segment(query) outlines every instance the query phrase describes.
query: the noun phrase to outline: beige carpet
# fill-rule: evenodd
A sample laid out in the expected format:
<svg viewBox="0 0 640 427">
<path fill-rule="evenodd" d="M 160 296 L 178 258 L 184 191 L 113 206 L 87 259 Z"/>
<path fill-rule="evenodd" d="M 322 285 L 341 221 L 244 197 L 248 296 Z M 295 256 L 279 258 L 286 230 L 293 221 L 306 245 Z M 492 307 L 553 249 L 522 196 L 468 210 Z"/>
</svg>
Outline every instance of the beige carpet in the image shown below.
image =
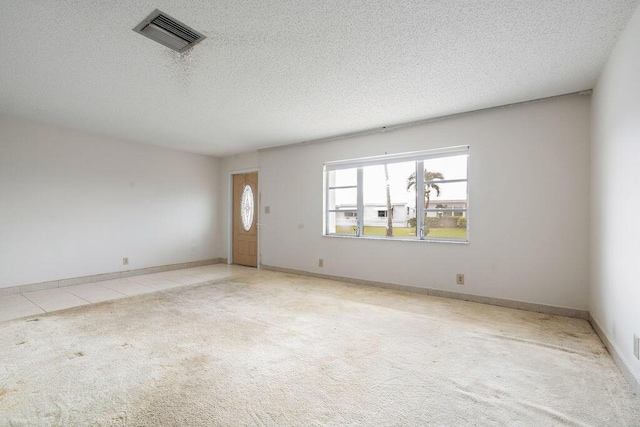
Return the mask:
<svg viewBox="0 0 640 427">
<path fill-rule="evenodd" d="M 630 390 L 605 349 L 586 321 L 275 273 L 255 271 L 242 274 L 221 282 L 177 289 L 0 323 L 0 426 L 97 425 L 168 426 L 202 426 L 443 425 L 591 425 L 595 426 L 640 425 L 640 401 Z"/>
</svg>

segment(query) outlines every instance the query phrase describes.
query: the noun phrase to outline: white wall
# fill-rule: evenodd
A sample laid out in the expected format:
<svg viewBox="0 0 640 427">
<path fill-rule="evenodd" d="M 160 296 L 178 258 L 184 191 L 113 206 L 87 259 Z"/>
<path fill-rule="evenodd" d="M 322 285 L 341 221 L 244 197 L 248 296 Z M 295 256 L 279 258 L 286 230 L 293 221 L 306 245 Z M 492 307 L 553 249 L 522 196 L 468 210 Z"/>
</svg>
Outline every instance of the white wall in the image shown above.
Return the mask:
<svg viewBox="0 0 640 427">
<path fill-rule="evenodd" d="M 588 305 L 589 183 L 590 97 L 574 96 L 481 112 L 388 132 L 322 143 L 263 151 L 258 157 L 250 156 L 233 162 L 233 166 L 252 164 L 260 167 L 261 209 L 261 250 L 262 264 L 326 274 L 445 290 L 586 310 Z M 322 237 L 323 208 L 322 204 L 323 162 L 460 145 L 470 145 L 470 245 Z M 466 273 L 466 285 L 460 286 L 455 284 L 455 273 Z M 324 258 L 325 268 L 318 268 L 318 258 Z M 271 214 L 264 214 L 264 206 L 270 206 Z"/>
<path fill-rule="evenodd" d="M 222 240 L 224 230 L 219 229 L 218 204 L 220 159 L 127 142 L 61 128 L 0 116 L 0 287 L 5 287 L 110 272 L 208 259 L 224 256 Z M 123 256 L 129 257 L 129 266 L 122 266 Z"/>
<path fill-rule="evenodd" d="M 640 381 L 640 363 L 633 355 L 633 332 L 640 334 L 640 227 L 637 222 L 640 217 L 640 191 L 637 186 L 640 181 L 640 51 L 637 44 L 640 39 L 640 9 L 637 9 L 610 58 L 594 90 L 593 100 L 592 191 L 592 270 L 590 300 L 590 312 L 638 381 Z"/>
</svg>

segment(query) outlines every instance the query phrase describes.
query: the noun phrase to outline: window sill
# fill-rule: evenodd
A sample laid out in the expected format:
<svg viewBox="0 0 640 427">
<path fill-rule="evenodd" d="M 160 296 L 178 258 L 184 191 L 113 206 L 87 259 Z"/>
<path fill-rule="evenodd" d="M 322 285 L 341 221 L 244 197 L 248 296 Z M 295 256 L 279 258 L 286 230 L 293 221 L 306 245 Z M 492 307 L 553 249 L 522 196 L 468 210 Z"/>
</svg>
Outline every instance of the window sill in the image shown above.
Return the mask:
<svg viewBox="0 0 640 427">
<path fill-rule="evenodd" d="M 357 236 L 353 235 L 331 234 L 324 234 L 323 237 L 332 238 L 344 239 L 367 240 L 390 241 L 417 242 L 439 243 L 458 244 L 468 245 L 470 240 L 460 240 L 431 238 L 419 239 L 415 238 L 399 237 L 373 236 Z"/>
</svg>

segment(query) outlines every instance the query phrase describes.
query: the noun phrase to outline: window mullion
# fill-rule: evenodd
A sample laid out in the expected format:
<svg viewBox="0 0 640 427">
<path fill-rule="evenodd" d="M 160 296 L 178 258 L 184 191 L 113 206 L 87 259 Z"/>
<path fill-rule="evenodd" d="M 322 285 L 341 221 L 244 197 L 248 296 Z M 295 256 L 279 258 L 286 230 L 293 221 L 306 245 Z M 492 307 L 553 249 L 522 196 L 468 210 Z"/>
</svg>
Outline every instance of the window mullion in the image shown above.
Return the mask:
<svg viewBox="0 0 640 427">
<path fill-rule="evenodd" d="M 454 183 L 467 182 L 467 178 L 464 178 L 460 179 L 439 179 L 426 181 L 425 184 L 430 184 L 432 183 L 439 184 Z"/>
<path fill-rule="evenodd" d="M 330 207 L 329 191 L 330 193 L 330 178 L 331 172 L 325 170 L 325 205 L 326 207 L 325 212 L 325 234 L 330 234 L 330 226 L 329 222 L 330 212 L 329 205 Z"/>
<path fill-rule="evenodd" d="M 363 168 L 358 166 L 357 171 L 357 225 L 358 229 L 357 236 L 362 236 L 364 233 L 364 215 L 363 192 Z"/>
<path fill-rule="evenodd" d="M 329 189 L 332 190 L 348 189 L 352 189 L 357 188 L 357 184 L 356 186 L 330 186 Z"/>
<path fill-rule="evenodd" d="M 416 164 L 416 228 L 416 234 L 418 239 L 423 239 L 424 235 L 423 231 L 424 229 L 424 190 L 425 186 L 424 179 L 424 161 L 417 161 Z"/>
</svg>

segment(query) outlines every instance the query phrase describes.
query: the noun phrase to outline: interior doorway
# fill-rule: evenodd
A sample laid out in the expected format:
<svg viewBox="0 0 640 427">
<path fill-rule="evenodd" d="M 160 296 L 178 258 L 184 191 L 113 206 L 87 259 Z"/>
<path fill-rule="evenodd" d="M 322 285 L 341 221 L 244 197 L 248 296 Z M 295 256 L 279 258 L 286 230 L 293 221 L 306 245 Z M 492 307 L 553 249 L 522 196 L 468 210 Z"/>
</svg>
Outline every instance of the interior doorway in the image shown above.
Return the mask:
<svg viewBox="0 0 640 427">
<path fill-rule="evenodd" d="M 232 257 L 233 263 L 253 267 L 257 267 L 258 261 L 258 248 L 257 217 L 258 205 L 257 201 L 258 189 L 258 172 L 251 172 L 249 173 L 233 174 L 232 244 Z"/>
</svg>

